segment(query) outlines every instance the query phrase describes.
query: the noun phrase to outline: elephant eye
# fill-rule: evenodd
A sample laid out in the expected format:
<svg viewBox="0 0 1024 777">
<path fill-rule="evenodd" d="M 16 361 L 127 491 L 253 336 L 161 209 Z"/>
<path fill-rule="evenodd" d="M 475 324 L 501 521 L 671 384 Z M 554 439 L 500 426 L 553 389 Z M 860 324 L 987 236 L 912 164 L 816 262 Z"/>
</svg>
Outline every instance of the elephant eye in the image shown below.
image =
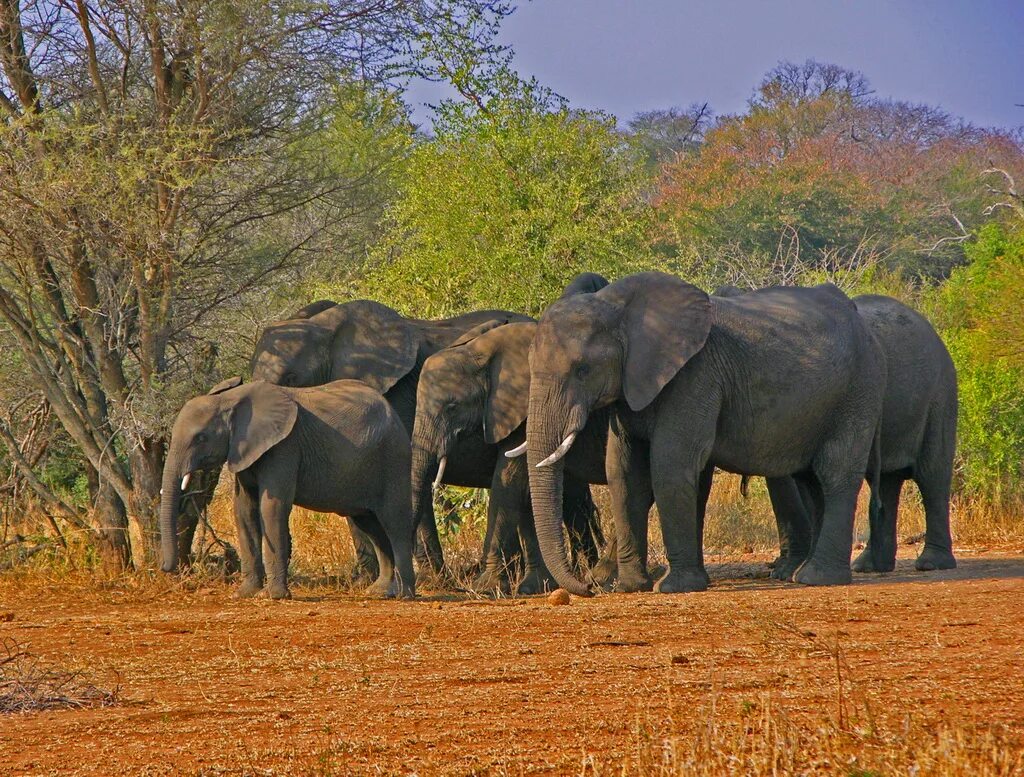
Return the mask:
<svg viewBox="0 0 1024 777">
<path fill-rule="evenodd" d="M 296 381 L 296 377 L 294 373 L 288 372 L 282 377 L 281 381 L 281 385 L 286 386 L 294 386 Z"/>
<path fill-rule="evenodd" d="M 196 443 L 205 443 L 207 440 L 207 435 L 203 432 L 198 432 L 194 438 Z"/>
<path fill-rule="evenodd" d="M 581 364 L 577 366 L 575 372 L 578 379 L 585 379 L 589 375 L 590 371 L 589 365 L 585 364 Z"/>
</svg>

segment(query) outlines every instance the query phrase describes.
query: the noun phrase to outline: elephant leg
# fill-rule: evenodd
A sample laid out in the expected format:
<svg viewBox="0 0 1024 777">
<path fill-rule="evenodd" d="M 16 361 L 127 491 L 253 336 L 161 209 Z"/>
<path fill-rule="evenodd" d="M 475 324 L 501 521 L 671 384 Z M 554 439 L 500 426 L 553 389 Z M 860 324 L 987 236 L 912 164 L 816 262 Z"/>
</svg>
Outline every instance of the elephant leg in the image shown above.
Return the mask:
<svg viewBox="0 0 1024 777">
<path fill-rule="evenodd" d="M 385 530 L 374 514 L 370 513 L 364 513 L 352 517 L 359 529 L 371 539 L 377 551 L 378 558 L 379 576 L 365 591 L 367 595 L 382 598 L 392 598 L 396 595 L 395 567 L 395 552 Z"/>
<path fill-rule="evenodd" d="M 794 572 L 806 559 L 810 553 L 813 539 L 812 517 L 809 513 L 804 497 L 795 479 L 791 477 L 766 478 L 767 488 L 777 523 L 780 547 L 780 553 L 773 565 L 771 577 L 778 580 L 790 580 Z"/>
<path fill-rule="evenodd" d="M 237 531 L 242 579 L 241 587 L 236 591 L 235 596 L 241 598 L 248 598 L 256 595 L 262 590 L 265 580 L 261 546 L 262 538 L 258 498 L 240 485 L 236 478 L 234 489 L 234 511 Z"/>
<path fill-rule="evenodd" d="M 815 464 L 815 474 L 820 485 L 824 508 L 821 526 L 810 557 L 795 571 L 793 581 L 808 585 L 830 585 L 849 584 L 852 580 L 850 557 L 852 550 L 852 533 L 858 493 L 863 484 L 864 472 L 859 470 L 834 471 L 826 466 Z M 840 460 L 838 456 L 831 456 L 828 461 Z"/>
<path fill-rule="evenodd" d="M 605 544 L 604 549 L 597 562 L 591 567 L 591 577 L 595 584 L 603 588 L 607 588 L 613 585 L 617 575 L 617 538 L 614 530 Z"/>
<path fill-rule="evenodd" d="M 294 497 L 294 482 L 289 485 L 260 486 L 260 514 L 267 579 L 267 596 L 272 599 L 285 599 L 291 596 L 288 586 L 288 570 L 291 553 L 291 542 L 289 524 L 289 519 Z"/>
<path fill-rule="evenodd" d="M 355 581 L 375 580 L 379 574 L 376 552 L 372 541 L 358 526 L 351 518 L 346 518 L 354 546 L 356 561 L 353 577 Z"/>
<path fill-rule="evenodd" d="M 487 537 L 481 573 L 473 583 L 474 590 L 505 593 L 511 592 L 511 577 L 521 553 L 520 539 L 525 547 L 532 541 L 533 559 L 522 559 L 526 570 L 521 584 L 527 584 L 523 594 L 533 593 L 538 581 L 534 579 L 540 574 L 547 578 L 547 570 L 540 558 L 531 513 L 528 528 L 523 527 L 524 514 L 529 510 L 528 478 L 524 460 L 500 457 L 492 477 L 488 507 Z"/>
<path fill-rule="evenodd" d="M 929 425 L 921 454 L 915 468 L 914 478 L 920 490 L 925 510 L 926 531 L 924 548 L 915 563 L 917 570 L 935 570 L 956 568 L 956 561 L 953 552 L 950 524 L 950 500 L 953 452 L 955 444 L 955 429 L 950 431 L 947 424 L 936 424 L 933 420 Z"/>
<path fill-rule="evenodd" d="M 543 593 L 557 588 L 557 584 L 544 563 L 536 533 L 534 517 L 527 501 L 519 522 L 519 535 L 524 552 L 524 574 L 516 589 L 517 595 L 530 595 Z"/>
<path fill-rule="evenodd" d="M 597 562 L 600 550 L 595 530 L 599 533 L 600 529 L 596 522 L 596 508 L 591 495 L 589 484 L 567 474 L 564 479 L 563 500 L 563 514 L 569 535 L 573 563 L 578 563 L 582 557 L 589 569 Z"/>
<path fill-rule="evenodd" d="M 707 589 L 709 582 L 703 559 L 703 508 L 710 490 L 711 468 L 703 466 L 697 467 L 688 461 L 680 463 L 677 456 L 672 455 L 667 441 L 659 440 L 653 445 L 651 467 L 654 495 L 661 521 L 663 539 L 669 564 L 668 572 L 655 584 L 655 590 L 664 593 L 701 591 Z"/>
<path fill-rule="evenodd" d="M 417 528 L 415 548 L 415 559 L 420 571 L 428 569 L 439 575 L 444 572 L 444 557 L 438 530 L 432 502 L 429 502 L 421 506 L 421 515 L 417 517 Z"/>
<path fill-rule="evenodd" d="M 416 582 L 413 560 L 415 543 L 415 535 L 408 496 L 402 496 L 395 492 L 388 497 L 386 504 L 375 512 L 373 522 L 381 528 L 385 535 L 383 543 L 390 546 L 394 568 L 394 586 L 387 594 L 402 598 L 415 598 Z"/>
<path fill-rule="evenodd" d="M 647 570 L 648 550 L 647 530 L 650 509 L 654 502 L 654 495 L 651 486 L 649 445 L 625 439 L 613 426 L 609 434 L 606 458 L 606 469 L 615 527 L 615 540 L 617 552 L 617 590 L 625 592 L 647 591 L 653 589 L 653 582 Z"/>
<path fill-rule="evenodd" d="M 879 494 L 880 507 L 873 497 L 869 503 L 869 538 L 864 549 L 852 563 L 853 571 L 862 573 L 873 572 L 892 572 L 895 568 L 897 545 L 897 516 L 902 486 L 905 478 L 901 473 L 882 473 Z"/>
</svg>

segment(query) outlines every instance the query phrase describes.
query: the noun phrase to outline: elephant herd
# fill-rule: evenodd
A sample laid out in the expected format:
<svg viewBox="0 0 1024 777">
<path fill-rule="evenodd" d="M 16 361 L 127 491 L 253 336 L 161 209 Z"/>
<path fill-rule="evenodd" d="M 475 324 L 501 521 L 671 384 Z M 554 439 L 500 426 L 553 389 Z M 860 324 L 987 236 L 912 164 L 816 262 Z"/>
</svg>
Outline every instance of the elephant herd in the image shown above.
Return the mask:
<svg viewBox="0 0 1024 777">
<path fill-rule="evenodd" d="M 293 505 L 348 517 L 361 573 L 375 578 L 368 592 L 379 596 L 415 596 L 414 558 L 421 574 L 446 572 L 433 509 L 433 490 L 440 483 L 490 489 L 485 541 L 475 590 L 536 593 L 557 585 L 578 596 L 600 587 L 623 591 L 697 592 L 709 586 L 702 553 L 705 510 L 715 468 L 744 476 L 765 476 L 781 539 L 772 577 L 815 586 L 849 583 L 856 499 L 866 477 L 871 488 L 869 541 L 852 570 L 886 572 L 895 568 L 897 511 L 902 483 L 912 478 L 920 489 L 926 513 L 925 547 L 915 563 L 919 570 L 955 567 L 948 515 L 957 415 L 956 375 L 948 352 L 926 319 L 896 300 L 872 294 L 851 299 L 830 283 L 811 288 L 775 287 L 746 292 L 726 286 L 711 294 L 668 274 L 647 271 L 610 282 L 590 272 L 576 278 L 538 320 L 510 311 L 486 310 L 442 320 L 410 319 L 374 301 L 315 302 L 261 332 L 251 364 L 251 382 L 231 378 L 185 404 L 174 423 L 164 471 L 160 521 L 164 571 L 180 565 L 179 517 L 192 477 L 227 467 L 234 476 L 234 506 L 242 571 L 241 596 L 288 597 L 289 515 Z M 648 573 L 648 515 L 656 503 L 669 567 L 656 583 Z M 615 534 L 604 538 L 589 488 L 596 483 L 608 486 Z M 514 581 L 509 559 L 522 559 Z"/>
</svg>

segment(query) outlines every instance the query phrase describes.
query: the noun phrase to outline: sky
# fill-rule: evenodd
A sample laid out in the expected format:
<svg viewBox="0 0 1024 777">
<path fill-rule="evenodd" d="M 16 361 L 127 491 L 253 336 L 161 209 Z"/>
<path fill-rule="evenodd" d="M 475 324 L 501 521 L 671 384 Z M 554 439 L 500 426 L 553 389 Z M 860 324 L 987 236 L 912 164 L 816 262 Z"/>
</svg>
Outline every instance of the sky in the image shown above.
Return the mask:
<svg viewBox="0 0 1024 777">
<path fill-rule="evenodd" d="M 879 96 L 937 105 L 980 126 L 1016 127 L 1024 124 L 1024 82 L 1024 0 L 531 0 L 521 0 L 517 11 L 504 23 L 501 39 L 515 50 L 514 65 L 522 77 L 534 76 L 578 107 L 607 110 L 625 124 L 636 112 L 708 101 L 717 115 L 743 111 L 762 75 L 783 59 L 798 62 L 811 58 L 864 72 Z M 429 115 L 422 103 L 435 102 L 441 93 L 433 86 L 420 84 L 410 91 L 418 119 Z"/>
</svg>

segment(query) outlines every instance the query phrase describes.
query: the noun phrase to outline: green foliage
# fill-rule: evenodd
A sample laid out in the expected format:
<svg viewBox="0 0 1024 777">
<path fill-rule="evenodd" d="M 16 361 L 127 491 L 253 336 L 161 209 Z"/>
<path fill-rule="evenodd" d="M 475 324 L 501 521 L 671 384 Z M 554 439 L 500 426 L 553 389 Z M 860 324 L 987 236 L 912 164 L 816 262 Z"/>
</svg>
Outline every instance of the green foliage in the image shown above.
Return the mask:
<svg viewBox="0 0 1024 777">
<path fill-rule="evenodd" d="M 640 267 L 649 252 L 644 243 L 650 213 L 644 197 L 645 178 L 639 160 L 617 132 L 610 116 L 571 110 L 561 100 L 533 84 L 518 84 L 484 100 L 444 104 L 439 110 L 436 138 L 419 146 L 410 158 L 407 184 L 390 214 L 387 232 L 362 289 L 404 311 L 422 316 L 441 316 L 468 309 L 496 307 L 538 314 L 576 273 L 593 270 L 616 277 Z"/>
<path fill-rule="evenodd" d="M 1024 351 L 1020 350 L 1024 313 L 1019 300 L 1024 299 L 1024 228 L 991 223 L 981 230 L 977 240 L 966 249 L 970 264 L 955 271 L 947 283 L 933 294 L 932 308 L 957 367 L 960 398 L 958 470 L 964 488 L 970 492 L 1000 500 L 1024 487 Z"/>
</svg>

